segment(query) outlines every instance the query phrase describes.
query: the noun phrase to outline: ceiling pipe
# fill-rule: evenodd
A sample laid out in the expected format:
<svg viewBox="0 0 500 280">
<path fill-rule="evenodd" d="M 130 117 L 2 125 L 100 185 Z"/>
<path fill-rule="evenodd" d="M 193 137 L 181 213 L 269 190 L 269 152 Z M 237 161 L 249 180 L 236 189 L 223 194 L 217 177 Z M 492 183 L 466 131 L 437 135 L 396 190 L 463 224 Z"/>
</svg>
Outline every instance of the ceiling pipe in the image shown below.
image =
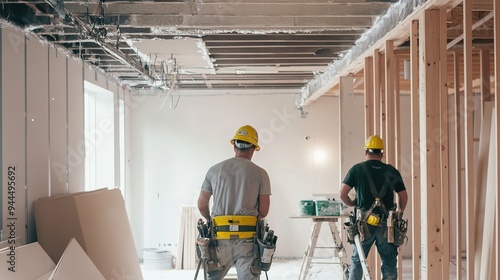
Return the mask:
<svg viewBox="0 0 500 280">
<path fill-rule="evenodd" d="M 64 20 L 72 22 L 76 27 L 82 30 L 87 34 L 91 35 L 91 39 L 100 46 L 110 55 L 121 61 L 123 63 L 129 66 L 144 76 L 145 79 L 151 83 L 155 80 L 143 66 L 135 60 L 125 54 L 116 47 L 109 43 L 103 41 L 97 33 L 91 26 L 72 14 L 64 8 L 63 0 L 45 0 L 48 4 L 52 6 L 60 15 L 62 15 Z M 63 12 L 58 12 L 62 9 Z"/>
<path fill-rule="evenodd" d="M 343 54 L 341 58 L 332 62 L 325 71 L 320 74 L 316 75 L 314 79 L 310 81 L 301 89 L 301 94 L 295 99 L 295 105 L 299 108 L 306 106 L 324 94 L 338 81 L 341 74 L 348 72 L 350 66 L 360 57 L 371 48 L 382 38 L 397 26 L 418 7 L 426 2 L 422 0 L 402 0 L 392 4 L 386 14 L 377 20 L 377 21 L 367 32 L 363 33 L 352 48 Z"/>
<path fill-rule="evenodd" d="M 47 0 L 46 2 L 50 4 L 48 5 L 51 5 L 55 11 L 56 12 L 62 17 L 60 18 L 65 18 L 66 14 L 66 12 L 64 8 L 64 1 L 62 0 Z"/>
</svg>

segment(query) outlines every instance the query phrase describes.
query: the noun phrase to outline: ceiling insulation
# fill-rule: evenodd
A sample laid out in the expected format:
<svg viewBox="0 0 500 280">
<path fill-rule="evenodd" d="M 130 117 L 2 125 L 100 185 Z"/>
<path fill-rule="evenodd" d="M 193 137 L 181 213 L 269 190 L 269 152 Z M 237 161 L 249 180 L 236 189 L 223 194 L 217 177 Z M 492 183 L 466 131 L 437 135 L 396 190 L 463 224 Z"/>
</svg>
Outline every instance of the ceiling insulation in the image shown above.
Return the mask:
<svg viewBox="0 0 500 280">
<path fill-rule="evenodd" d="M 162 88 L 166 89 L 172 86 L 166 80 L 175 77 L 175 85 L 178 90 L 212 91 L 221 90 L 228 92 L 254 90 L 260 92 L 297 92 L 316 75 L 323 72 L 331 62 L 341 58 L 372 25 L 377 17 L 384 14 L 391 5 L 391 1 L 341 0 L 336 1 L 322 0 L 279 0 L 267 1 L 259 0 L 237 1 L 220 0 L 188 1 L 140 1 L 94 0 L 72 1 L 55 0 L 37 1 L 24 0 L 3 2 L 0 11 L 1 18 L 49 42 L 65 48 L 69 52 L 106 72 L 134 91 Z M 167 67 L 170 60 L 176 60 L 177 66 L 174 73 Z"/>
<path fill-rule="evenodd" d="M 408 36 L 394 38 L 389 35 L 404 27 L 406 22 L 417 9 L 430 5 L 448 9 L 448 51 L 460 52 L 463 29 L 460 0 L 403 0 L 397 1 L 373 0 L 247 0 L 243 1 L 215 0 L 192 1 L 182 0 L 72 0 L 14 0 L 1 2 L 0 19 L 33 34 L 42 40 L 65 49 L 68 53 L 93 65 L 139 95 L 163 94 L 173 90 L 194 96 L 226 94 L 297 94 L 296 104 L 299 109 L 323 95 L 335 95 L 338 91 L 339 76 L 353 73 L 355 94 L 363 91 L 362 59 L 376 47 L 383 51 L 383 40 L 395 40 L 395 52 L 400 58 L 400 70 L 404 65 L 404 60 L 408 55 Z M 475 0 L 472 5 L 473 31 L 473 45 L 476 49 L 493 47 L 492 18 L 493 0 Z M 400 85 L 402 93 L 409 88 L 409 84 L 403 80 Z"/>
</svg>

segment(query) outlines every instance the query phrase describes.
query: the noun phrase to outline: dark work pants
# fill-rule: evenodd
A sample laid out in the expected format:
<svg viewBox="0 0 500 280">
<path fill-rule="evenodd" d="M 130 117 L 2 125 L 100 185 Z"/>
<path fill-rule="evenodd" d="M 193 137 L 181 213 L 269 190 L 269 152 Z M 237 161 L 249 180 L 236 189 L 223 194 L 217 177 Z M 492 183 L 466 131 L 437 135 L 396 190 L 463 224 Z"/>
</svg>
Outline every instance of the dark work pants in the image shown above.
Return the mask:
<svg viewBox="0 0 500 280">
<path fill-rule="evenodd" d="M 380 256 L 382 265 L 381 269 L 383 280 L 397 280 L 397 259 L 398 251 L 396 246 L 387 242 L 386 229 L 386 225 L 379 227 L 373 227 L 369 226 L 372 233 L 372 236 L 362 242 L 362 246 L 366 256 L 367 256 L 374 242 L 376 244 L 378 252 Z M 363 276 L 362 268 L 356 246 L 354 245 L 352 257 L 352 261 L 350 269 L 349 280 L 361 280 Z"/>
</svg>

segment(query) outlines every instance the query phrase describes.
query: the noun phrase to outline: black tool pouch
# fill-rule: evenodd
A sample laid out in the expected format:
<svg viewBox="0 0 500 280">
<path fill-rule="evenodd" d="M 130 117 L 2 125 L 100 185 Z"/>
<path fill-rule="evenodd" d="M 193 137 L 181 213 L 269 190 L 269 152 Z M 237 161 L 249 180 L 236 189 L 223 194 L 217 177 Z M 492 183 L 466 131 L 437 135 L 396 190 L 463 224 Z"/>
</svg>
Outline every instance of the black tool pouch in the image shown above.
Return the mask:
<svg viewBox="0 0 500 280">
<path fill-rule="evenodd" d="M 201 237 L 197 239 L 197 245 L 199 249 L 200 253 L 199 257 L 203 260 L 206 272 L 215 271 L 213 270 L 218 270 L 221 268 L 219 263 L 218 260 L 216 252 L 216 242 L 214 238 L 211 238 Z"/>
<path fill-rule="evenodd" d="M 261 241 L 262 240 L 257 239 L 259 249 L 260 263 L 260 269 L 263 271 L 267 271 L 269 270 L 271 266 L 274 253 L 276 248 L 276 244 L 271 245 L 265 244 Z"/>
<path fill-rule="evenodd" d="M 403 230 L 399 229 L 398 227 L 394 227 L 394 245 L 396 246 L 400 246 L 406 243 L 407 239 L 407 229 Z"/>
<path fill-rule="evenodd" d="M 350 244 L 354 244 L 354 237 L 359 234 L 358 227 L 358 223 L 353 224 L 350 222 L 345 222 L 344 224 L 344 228 L 346 232 L 347 239 Z"/>
</svg>

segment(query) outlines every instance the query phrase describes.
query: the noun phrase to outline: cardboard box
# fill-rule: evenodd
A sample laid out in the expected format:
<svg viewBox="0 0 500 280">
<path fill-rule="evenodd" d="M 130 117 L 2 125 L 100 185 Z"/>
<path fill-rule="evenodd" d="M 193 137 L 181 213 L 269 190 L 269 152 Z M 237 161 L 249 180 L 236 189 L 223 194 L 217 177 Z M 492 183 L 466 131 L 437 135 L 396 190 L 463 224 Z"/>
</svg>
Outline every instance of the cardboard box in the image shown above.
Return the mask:
<svg viewBox="0 0 500 280">
<path fill-rule="evenodd" d="M 31 244 L 20 246 L 12 250 L 8 248 L 4 250 L 0 251 L 0 279 L 19 280 L 28 280 L 35 279 L 53 270 L 56 265 L 43 249 L 39 243 L 31 243 Z"/>
<path fill-rule="evenodd" d="M 86 280 L 90 279 L 95 280 L 105 280 L 101 273 L 98 270 L 75 239 L 71 239 L 71 240 L 58 263 L 53 270 L 52 270 L 33 280 Z M 30 278 L 25 280 L 31 280 Z"/>
<path fill-rule="evenodd" d="M 103 189 L 95 191 L 79 193 L 43 198 L 35 202 L 35 217 L 38 241 L 42 247 L 55 262 L 60 259 L 71 239 L 75 238 L 92 261 L 105 279 L 127 279 L 142 280 L 143 278 L 121 192 L 117 189 L 110 190 Z"/>
<path fill-rule="evenodd" d="M 85 280 L 89 279 L 96 280 L 105 280 L 105 279 L 75 239 L 71 239 L 71 240 L 61 258 L 56 266 L 56 267 L 48 279 L 53 280 L 65 280 L 69 279 L 76 280 Z"/>
<path fill-rule="evenodd" d="M 52 260 L 49 256 L 43 249 L 38 242 L 18 247 L 13 249 L 7 248 L 0 251 L 0 279 L 19 280 L 66 280 L 70 279 L 75 280 L 105 280 L 105 279 L 75 239 L 72 238 L 57 265 Z"/>
</svg>

